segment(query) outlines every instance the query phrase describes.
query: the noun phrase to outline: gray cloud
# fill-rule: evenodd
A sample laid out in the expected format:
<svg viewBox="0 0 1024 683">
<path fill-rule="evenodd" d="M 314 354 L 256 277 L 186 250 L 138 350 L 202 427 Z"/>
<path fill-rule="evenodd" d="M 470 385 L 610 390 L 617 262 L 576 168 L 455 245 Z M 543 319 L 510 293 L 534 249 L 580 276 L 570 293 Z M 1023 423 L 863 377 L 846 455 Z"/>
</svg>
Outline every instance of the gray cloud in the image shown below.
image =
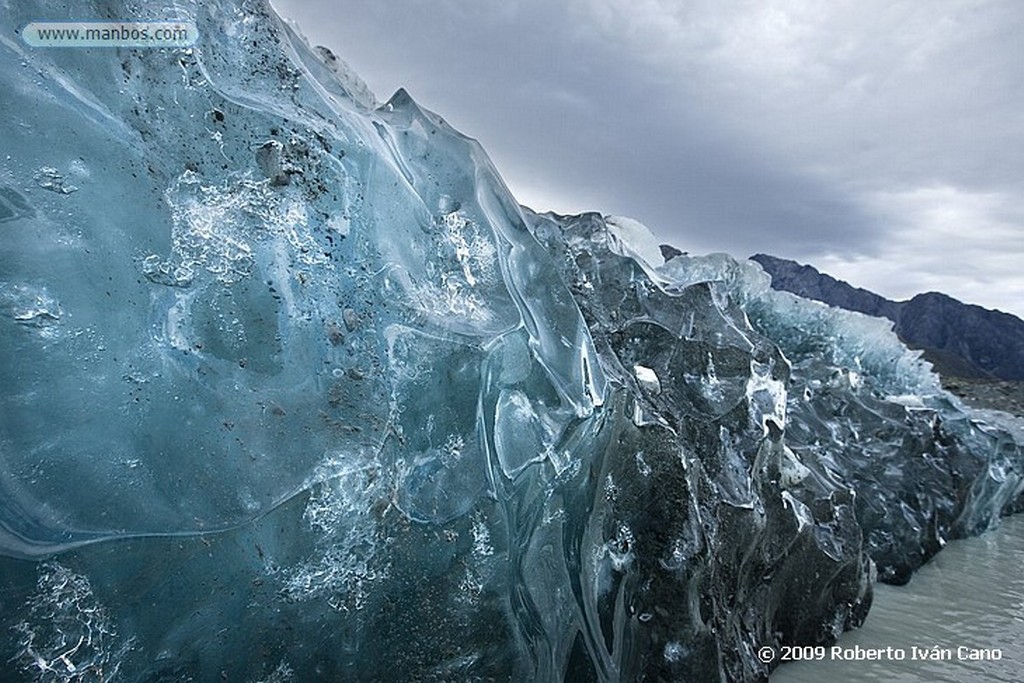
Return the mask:
<svg viewBox="0 0 1024 683">
<path fill-rule="evenodd" d="M 327 0 L 273 0 L 281 13 L 296 19 L 313 42 L 332 47 L 384 98 L 400 85 L 463 132 L 480 140 L 520 201 L 541 210 L 595 210 L 632 216 L 646 223 L 661 238 L 696 252 L 724 250 L 741 256 L 764 251 L 818 265 L 836 275 L 896 299 L 930 289 L 1019 314 L 1024 313 L 1024 277 L 1018 264 L 1024 254 L 1024 78 L 1023 6 L 1013 0 L 932 2 L 867 0 L 858 3 L 577 0 L 561 3 L 524 0 L 497 3 L 457 0 L 334 3 Z"/>
</svg>

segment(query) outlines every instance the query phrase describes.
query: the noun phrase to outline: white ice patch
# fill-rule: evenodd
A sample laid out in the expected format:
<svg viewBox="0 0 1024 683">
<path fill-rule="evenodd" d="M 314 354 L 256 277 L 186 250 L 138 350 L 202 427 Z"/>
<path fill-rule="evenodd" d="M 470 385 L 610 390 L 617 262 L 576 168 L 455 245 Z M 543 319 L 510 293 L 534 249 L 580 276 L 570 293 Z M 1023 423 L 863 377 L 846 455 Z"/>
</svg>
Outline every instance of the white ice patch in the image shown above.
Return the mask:
<svg viewBox="0 0 1024 683">
<path fill-rule="evenodd" d="M 63 315 L 63 311 L 58 301 L 42 286 L 0 282 L 0 312 L 10 317 L 18 324 L 35 330 L 40 336 L 50 339 L 57 336 L 57 326 Z"/>
<path fill-rule="evenodd" d="M 683 646 L 679 641 L 669 641 L 664 648 L 664 657 L 666 661 L 673 663 L 680 662 L 689 654 L 689 650 Z"/>
<path fill-rule="evenodd" d="M 773 378 L 766 372 L 761 373 L 754 370 L 746 383 L 746 397 L 748 402 L 750 419 L 755 423 L 756 428 L 762 429 L 764 434 L 768 433 L 768 420 L 772 421 L 782 429 L 786 428 L 787 412 L 787 390 L 784 382 Z"/>
<path fill-rule="evenodd" d="M 154 254 L 142 259 L 142 269 L 147 278 L 159 284 L 188 287 L 195 273 L 206 271 L 223 283 L 234 283 L 248 277 L 255 263 L 255 244 L 275 238 L 286 245 L 294 262 L 307 266 L 327 263 L 327 258 L 317 246 L 308 229 L 308 215 L 305 203 L 283 191 L 273 189 L 269 180 L 255 180 L 245 175 L 218 185 L 204 184 L 196 173 L 187 170 L 167 189 L 166 198 L 171 208 L 172 228 L 172 255 L 167 261 Z"/>
<path fill-rule="evenodd" d="M 103 605 L 97 601 L 87 577 L 55 562 L 40 565 L 36 592 L 27 599 L 28 615 L 25 620 L 14 625 L 12 630 L 17 634 L 19 651 L 12 661 L 17 661 L 26 673 L 35 674 L 37 680 L 70 683 L 115 680 L 118 676 L 122 659 L 132 645 L 133 640 L 119 638 L 114 624 Z"/>
<path fill-rule="evenodd" d="M 79 189 L 75 186 L 66 184 L 63 176 L 57 169 L 50 167 L 43 167 L 35 174 L 33 178 L 38 186 L 43 189 L 59 194 L 65 195 L 73 193 Z"/>
<path fill-rule="evenodd" d="M 919 410 L 927 408 L 921 396 L 912 394 L 904 394 L 902 395 L 894 395 L 886 397 L 886 401 L 903 406 L 909 409 L 917 409 Z"/>
<path fill-rule="evenodd" d="M 448 468 L 452 468 L 456 466 L 462 458 L 465 448 L 465 438 L 460 434 L 449 434 L 445 442 L 440 450 L 440 459 L 443 465 Z"/>
<path fill-rule="evenodd" d="M 475 557 L 480 558 L 489 557 L 494 555 L 494 550 L 489 531 L 485 522 L 481 516 L 475 515 L 473 521 L 472 529 L 473 543 L 473 553 Z"/>
<path fill-rule="evenodd" d="M 635 558 L 634 550 L 635 540 L 631 530 L 625 523 L 620 523 L 616 537 L 605 543 L 604 548 L 604 552 L 611 562 L 613 569 L 618 572 L 622 572 L 629 568 Z"/>
<path fill-rule="evenodd" d="M 276 668 L 265 677 L 253 683 L 290 683 L 295 680 L 293 671 L 291 667 L 287 662 L 281 661 Z"/>
<path fill-rule="evenodd" d="M 351 227 L 350 220 L 346 217 L 342 215 L 334 215 L 327 221 L 327 227 L 343 237 L 347 237 L 350 233 Z"/>
<path fill-rule="evenodd" d="M 374 583 L 388 576 L 390 568 L 381 558 L 383 540 L 373 510 L 376 504 L 388 496 L 384 478 L 376 467 L 354 464 L 361 458 L 350 458 L 341 455 L 327 459 L 319 468 L 313 480 L 320 482 L 313 486 L 303 517 L 316 536 L 315 551 L 307 560 L 282 572 L 283 594 L 291 600 L 325 599 L 332 608 L 341 611 L 358 610 L 363 607 Z"/>
<path fill-rule="evenodd" d="M 652 469 L 646 461 L 643 451 L 638 451 L 635 455 L 635 462 L 639 473 L 644 477 L 648 477 L 652 474 Z"/>
<path fill-rule="evenodd" d="M 610 246 L 612 251 L 621 255 L 629 256 L 648 265 L 652 269 L 660 267 L 664 261 L 659 244 L 651 230 L 646 226 L 635 219 L 619 216 L 608 216 L 604 219 L 612 238 Z"/>
<path fill-rule="evenodd" d="M 792 487 L 800 483 L 808 477 L 811 473 L 810 469 L 803 465 L 793 451 L 786 446 L 783 446 L 783 455 L 780 459 L 780 484 L 787 488 Z"/>
<path fill-rule="evenodd" d="M 640 365 L 634 365 L 633 370 L 635 377 L 642 388 L 654 394 L 661 394 L 661 386 L 659 378 L 653 369 Z"/>
<path fill-rule="evenodd" d="M 452 211 L 441 216 L 436 222 L 441 229 L 434 233 L 433 256 L 424 280 L 408 283 L 413 302 L 418 309 L 432 317 L 442 319 L 454 318 L 473 323 L 486 323 L 494 317 L 488 304 L 489 288 L 499 283 L 497 251 L 493 243 L 476 224 L 458 211 Z"/>
</svg>

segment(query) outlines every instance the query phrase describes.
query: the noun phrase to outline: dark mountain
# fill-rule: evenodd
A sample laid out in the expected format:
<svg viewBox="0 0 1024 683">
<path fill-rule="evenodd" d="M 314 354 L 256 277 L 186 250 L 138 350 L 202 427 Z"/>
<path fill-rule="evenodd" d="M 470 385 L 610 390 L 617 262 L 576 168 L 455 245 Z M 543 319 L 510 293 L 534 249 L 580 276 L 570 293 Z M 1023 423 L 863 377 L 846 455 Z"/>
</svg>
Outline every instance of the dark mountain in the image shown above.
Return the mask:
<svg viewBox="0 0 1024 683">
<path fill-rule="evenodd" d="M 813 267 L 763 254 L 758 254 L 750 258 L 760 264 L 771 277 L 773 288 L 790 292 L 834 306 L 892 320 L 897 334 L 910 347 L 923 350 L 926 358 L 941 375 L 981 379 L 1024 380 L 1024 321 L 1010 314 L 963 303 L 944 294 L 933 292 L 920 294 L 907 301 L 893 301 L 820 272 Z"/>
<path fill-rule="evenodd" d="M 820 272 L 812 266 L 806 265 L 764 254 L 757 254 L 750 259 L 758 262 L 772 278 L 773 289 L 791 292 L 803 297 L 817 300 L 842 309 L 855 311 L 877 317 L 884 317 L 897 322 L 901 303 L 892 301 L 870 291 L 859 288 Z"/>
</svg>

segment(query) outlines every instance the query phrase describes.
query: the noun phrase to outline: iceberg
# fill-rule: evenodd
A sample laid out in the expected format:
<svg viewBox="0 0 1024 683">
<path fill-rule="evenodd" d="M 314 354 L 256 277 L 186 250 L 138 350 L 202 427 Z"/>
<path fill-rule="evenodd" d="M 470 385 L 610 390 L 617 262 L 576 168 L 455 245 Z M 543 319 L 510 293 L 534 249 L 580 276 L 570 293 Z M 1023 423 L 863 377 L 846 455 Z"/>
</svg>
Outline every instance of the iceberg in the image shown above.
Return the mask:
<svg viewBox="0 0 1024 683">
<path fill-rule="evenodd" d="M 519 206 L 480 146 L 400 91 L 383 105 L 337 56 L 309 44 L 262 1 L 168 3 L 161 19 L 195 22 L 199 37 L 194 47 L 84 50 L 31 47 L 9 35 L 0 38 L 0 73 L 6 92 L 0 191 L 0 653 L 16 680 L 626 680 L 760 680 L 771 671 L 759 648 L 827 643 L 865 619 L 875 578 L 900 583 L 952 538 L 979 533 L 1022 505 L 1024 432 L 1012 416 L 971 411 L 942 389 L 928 367 L 880 321 L 773 291 L 759 265 L 721 255 L 662 258 L 649 229 L 625 217 L 542 215 Z M 82 18 L 40 2 L 0 3 L 3 26 Z M 76 5 L 73 12 L 129 20 L 152 19 L 134 4 L 115 1 Z"/>
</svg>

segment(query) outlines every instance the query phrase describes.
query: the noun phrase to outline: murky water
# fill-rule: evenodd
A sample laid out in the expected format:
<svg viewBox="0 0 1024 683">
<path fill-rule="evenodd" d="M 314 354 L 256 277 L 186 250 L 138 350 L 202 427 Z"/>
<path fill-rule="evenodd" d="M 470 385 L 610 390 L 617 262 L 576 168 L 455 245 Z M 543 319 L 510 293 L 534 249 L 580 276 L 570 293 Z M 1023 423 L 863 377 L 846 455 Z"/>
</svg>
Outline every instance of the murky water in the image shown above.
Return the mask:
<svg viewBox="0 0 1024 683">
<path fill-rule="evenodd" d="M 821 661 L 787 663 L 779 667 L 771 678 L 772 683 L 820 683 L 824 681 L 886 681 L 957 682 L 1000 681 L 1015 682 L 1024 680 L 1024 515 L 1003 520 L 998 529 L 976 538 L 951 543 L 904 587 L 876 586 L 875 602 L 863 628 L 845 634 L 837 645 L 845 656 L 878 654 L 879 660 L 837 660 L 829 647 Z M 978 661 L 964 657 L 1002 657 Z"/>
</svg>

